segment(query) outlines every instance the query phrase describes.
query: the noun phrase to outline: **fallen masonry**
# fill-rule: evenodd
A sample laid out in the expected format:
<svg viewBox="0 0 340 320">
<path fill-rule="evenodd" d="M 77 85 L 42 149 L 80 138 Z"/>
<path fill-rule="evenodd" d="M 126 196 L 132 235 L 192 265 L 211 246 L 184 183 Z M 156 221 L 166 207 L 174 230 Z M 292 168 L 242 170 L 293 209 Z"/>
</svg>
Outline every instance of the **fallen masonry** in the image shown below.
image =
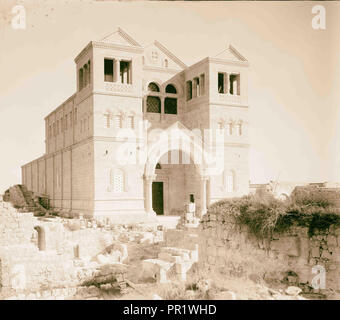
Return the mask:
<svg viewBox="0 0 340 320">
<path fill-rule="evenodd" d="M 187 227 L 183 229 L 167 229 L 155 223 L 147 225 L 141 224 L 120 225 L 103 220 L 87 220 L 82 217 L 69 219 L 60 217 L 38 217 L 29 212 L 20 212 L 9 203 L 0 199 L 0 276 L 1 282 L 0 299 L 99 299 L 114 298 L 111 293 L 123 296 L 127 293 L 129 287 L 141 296 L 147 295 L 147 291 L 143 285 L 148 283 L 163 284 L 187 286 L 195 270 L 206 271 L 205 277 L 187 288 L 184 293 L 186 298 L 192 299 L 209 297 L 215 299 L 238 299 L 238 294 L 226 287 L 215 290 L 211 285 L 209 277 L 219 270 L 237 278 L 246 276 L 257 284 L 272 275 L 287 285 L 282 291 L 271 291 L 263 287 L 264 294 L 260 293 L 260 297 L 264 296 L 268 299 L 302 299 L 301 293 L 313 293 L 324 295 L 322 291 L 310 291 L 312 279 L 315 275 L 312 268 L 316 265 L 327 270 L 327 282 L 336 289 L 339 231 L 335 229 L 329 230 L 324 234 L 320 232 L 308 240 L 306 230 L 293 228 L 287 233 L 273 238 L 270 244 L 254 239 L 244 230 L 237 229 L 222 217 L 207 213 L 198 227 Z M 154 291 L 153 296 L 162 297 L 162 293 L 158 294 Z M 135 279 L 131 282 L 131 276 L 135 275 Z"/>
<path fill-rule="evenodd" d="M 129 252 L 133 247 L 163 244 L 165 228 L 156 224 L 144 225 L 120 225 L 105 221 L 99 221 L 87 220 L 82 217 L 70 219 L 59 217 L 40 217 L 28 212 L 22 212 L 23 208 L 17 210 L 12 204 L 1 199 L 0 204 L 1 223 L 0 228 L 0 269 L 2 293 L 8 293 L 4 296 L 11 299 L 65 299 L 81 297 L 89 298 L 97 296 L 100 290 L 116 289 L 122 294 L 126 293 L 127 283 L 133 284 L 127 280 L 127 273 L 134 257 L 129 257 Z M 157 257 L 141 260 L 142 272 L 142 277 L 150 277 L 161 283 L 169 281 L 167 274 L 171 269 L 176 275 L 176 280 L 185 281 L 187 272 L 193 264 L 198 262 L 198 246 L 193 250 L 181 249 L 174 247 L 160 247 Z"/>
</svg>

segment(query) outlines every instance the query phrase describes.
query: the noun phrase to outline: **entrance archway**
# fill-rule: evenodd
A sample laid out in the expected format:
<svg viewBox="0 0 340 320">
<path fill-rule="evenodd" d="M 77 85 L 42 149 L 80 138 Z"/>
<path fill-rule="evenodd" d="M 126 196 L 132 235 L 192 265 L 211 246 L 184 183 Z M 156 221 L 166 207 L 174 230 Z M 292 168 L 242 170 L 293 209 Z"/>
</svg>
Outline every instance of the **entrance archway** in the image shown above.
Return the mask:
<svg viewBox="0 0 340 320">
<path fill-rule="evenodd" d="M 203 140 L 200 132 L 198 133 L 187 128 L 178 121 L 165 130 L 159 130 L 148 132 L 147 145 L 147 157 L 145 165 L 144 178 L 144 188 L 145 210 L 149 215 L 157 215 L 153 209 L 153 203 L 152 190 L 153 182 L 157 182 L 157 176 L 156 167 L 162 157 L 171 151 L 171 156 L 164 166 L 171 165 L 175 166 L 181 163 L 186 165 L 187 171 L 195 172 L 196 175 L 193 182 L 189 180 L 181 183 L 188 185 L 195 185 L 196 189 L 195 191 L 187 189 L 183 192 L 184 197 L 179 204 L 173 205 L 171 199 L 165 200 L 166 192 L 164 194 L 164 211 L 171 215 L 171 207 L 179 206 L 183 210 L 185 206 L 190 200 L 190 194 L 194 195 L 196 207 L 196 214 L 200 216 L 204 215 L 207 210 L 207 203 L 210 203 L 210 198 L 209 185 L 209 152 L 205 151 L 208 146 Z M 168 189 L 170 193 L 178 189 L 181 185 L 180 181 L 173 187 Z M 178 176 L 183 176 L 185 171 L 182 168 L 182 173 L 179 173 Z M 172 157 L 173 153 L 177 151 L 178 156 Z M 166 207 L 168 203 L 168 211 Z"/>
<path fill-rule="evenodd" d="M 207 189 L 209 188 L 208 179 L 203 173 L 202 166 L 194 163 L 192 158 L 184 151 L 180 149 L 171 149 L 159 156 L 153 168 L 150 166 L 147 167 L 150 169 L 144 177 L 145 187 L 145 209 L 147 213 L 154 215 L 177 215 L 181 214 L 189 202 L 194 201 L 196 208 L 196 214 L 200 216 L 206 213 L 206 209 L 209 193 Z"/>
</svg>

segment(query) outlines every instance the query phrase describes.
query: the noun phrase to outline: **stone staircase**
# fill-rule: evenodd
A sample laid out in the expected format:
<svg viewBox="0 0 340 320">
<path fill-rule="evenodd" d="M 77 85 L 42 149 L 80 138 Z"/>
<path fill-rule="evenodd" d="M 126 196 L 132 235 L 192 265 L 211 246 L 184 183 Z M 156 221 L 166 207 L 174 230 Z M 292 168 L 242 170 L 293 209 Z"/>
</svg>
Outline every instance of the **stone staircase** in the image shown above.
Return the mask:
<svg viewBox="0 0 340 320">
<path fill-rule="evenodd" d="M 23 210 L 27 212 L 33 212 L 38 215 L 46 214 L 47 210 L 39 202 L 39 198 L 35 196 L 34 192 L 28 190 L 26 186 L 22 185 L 14 185 L 8 189 L 5 193 L 4 200 L 12 203 L 12 205 L 20 210 Z"/>
<path fill-rule="evenodd" d="M 33 201 L 34 195 L 34 193 L 26 188 L 26 186 L 22 185 L 18 185 L 18 186 L 20 189 L 27 205 L 27 207 L 30 211 L 34 211 L 36 209 L 36 205 L 34 199 Z"/>
</svg>

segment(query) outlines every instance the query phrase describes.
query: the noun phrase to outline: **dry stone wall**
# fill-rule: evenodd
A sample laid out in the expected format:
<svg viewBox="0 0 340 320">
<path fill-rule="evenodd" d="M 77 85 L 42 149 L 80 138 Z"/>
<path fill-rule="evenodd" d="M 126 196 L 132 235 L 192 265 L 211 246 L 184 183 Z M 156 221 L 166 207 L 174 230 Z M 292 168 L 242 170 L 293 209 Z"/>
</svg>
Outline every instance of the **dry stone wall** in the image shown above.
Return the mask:
<svg viewBox="0 0 340 320">
<path fill-rule="evenodd" d="M 307 228 L 293 227 L 283 234 L 275 234 L 269 239 L 258 239 L 245 227 L 240 227 L 231 220 L 223 215 L 211 214 L 207 213 L 201 222 L 199 236 L 200 248 L 199 253 L 200 263 L 202 267 L 241 276 L 247 276 L 271 279 L 285 280 L 310 287 L 324 289 L 340 290 L 340 230 L 333 227 L 323 231 L 317 230 L 313 236 L 309 237 Z M 321 279 L 325 279 L 324 287 Z"/>
<path fill-rule="evenodd" d="M 66 219 L 58 217 L 51 218 L 43 217 L 35 217 L 33 213 L 19 212 L 10 203 L 0 200 L 0 296 L 27 297 L 45 298 L 62 296 L 67 297 L 82 287 L 84 281 L 88 281 L 98 274 L 98 268 L 108 263 L 129 263 L 131 249 L 137 243 L 152 243 L 162 241 L 164 231 L 156 230 L 156 226 L 147 228 L 140 226 L 120 226 L 113 224 L 109 221 L 105 222 L 82 219 Z"/>
</svg>

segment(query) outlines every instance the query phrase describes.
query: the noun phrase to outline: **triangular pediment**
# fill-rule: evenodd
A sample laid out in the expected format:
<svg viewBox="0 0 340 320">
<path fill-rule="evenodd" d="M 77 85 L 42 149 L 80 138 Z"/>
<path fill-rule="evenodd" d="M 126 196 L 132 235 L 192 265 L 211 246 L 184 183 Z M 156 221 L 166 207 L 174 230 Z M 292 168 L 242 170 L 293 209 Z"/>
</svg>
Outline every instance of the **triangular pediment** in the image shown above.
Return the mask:
<svg viewBox="0 0 340 320">
<path fill-rule="evenodd" d="M 120 28 L 118 28 L 117 31 L 114 32 L 106 36 L 100 40 L 102 42 L 115 44 L 119 45 L 130 46 L 136 46 L 140 47 L 140 44 L 136 41 L 123 30 Z"/>
<path fill-rule="evenodd" d="M 194 136 L 200 140 L 202 140 L 202 138 L 201 136 L 196 134 L 195 132 L 191 130 L 179 121 L 176 121 L 168 127 L 167 126 L 166 131 L 171 132 L 172 130 L 177 131 L 177 130 L 182 134 L 180 135 L 185 135 L 186 137 L 191 138 Z"/>
<path fill-rule="evenodd" d="M 232 61 L 238 62 L 242 61 L 240 62 L 248 61 L 231 45 L 229 45 L 227 49 L 224 50 L 214 57 L 217 58 Z"/>
<path fill-rule="evenodd" d="M 156 41 L 144 47 L 144 65 L 154 67 L 158 67 L 168 69 L 173 69 L 181 71 L 187 67 L 184 63 L 166 48 L 162 44 Z"/>
</svg>

